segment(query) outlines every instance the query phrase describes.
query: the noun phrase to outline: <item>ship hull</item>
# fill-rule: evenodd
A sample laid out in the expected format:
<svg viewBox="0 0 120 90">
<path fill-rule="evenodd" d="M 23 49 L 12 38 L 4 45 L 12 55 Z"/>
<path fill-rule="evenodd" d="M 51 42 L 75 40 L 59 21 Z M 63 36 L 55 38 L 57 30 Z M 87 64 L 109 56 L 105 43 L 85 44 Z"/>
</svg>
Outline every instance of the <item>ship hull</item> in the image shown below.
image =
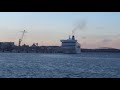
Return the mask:
<svg viewBox="0 0 120 90">
<path fill-rule="evenodd" d="M 81 52 L 80 48 L 62 48 L 62 52 L 66 54 L 77 54 L 81 53 Z"/>
</svg>

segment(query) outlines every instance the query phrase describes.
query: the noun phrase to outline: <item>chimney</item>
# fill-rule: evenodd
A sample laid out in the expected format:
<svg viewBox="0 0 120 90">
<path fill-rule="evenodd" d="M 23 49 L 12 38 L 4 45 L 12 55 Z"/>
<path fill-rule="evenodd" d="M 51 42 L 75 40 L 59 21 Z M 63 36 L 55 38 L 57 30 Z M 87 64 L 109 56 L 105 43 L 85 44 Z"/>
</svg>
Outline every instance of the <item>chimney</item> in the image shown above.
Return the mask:
<svg viewBox="0 0 120 90">
<path fill-rule="evenodd" d="M 72 37 L 72 40 L 75 40 L 74 34 Z"/>
</svg>

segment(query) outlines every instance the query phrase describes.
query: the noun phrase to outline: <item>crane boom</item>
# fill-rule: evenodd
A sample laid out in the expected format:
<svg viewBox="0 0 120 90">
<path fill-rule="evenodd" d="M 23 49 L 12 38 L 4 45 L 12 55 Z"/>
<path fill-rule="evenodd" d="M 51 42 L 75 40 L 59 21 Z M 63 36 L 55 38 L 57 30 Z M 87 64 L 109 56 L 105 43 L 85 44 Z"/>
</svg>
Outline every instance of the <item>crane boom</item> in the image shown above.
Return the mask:
<svg viewBox="0 0 120 90">
<path fill-rule="evenodd" d="M 22 36 L 19 40 L 19 46 L 21 46 L 21 43 L 23 39 L 24 35 L 24 33 L 27 31 L 23 30 L 25 31 L 21 31 L 23 32 L 22 35 Z"/>
<path fill-rule="evenodd" d="M 24 29 L 21 39 L 23 39 L 23 38 L 25 31 Z"/>
</svg>

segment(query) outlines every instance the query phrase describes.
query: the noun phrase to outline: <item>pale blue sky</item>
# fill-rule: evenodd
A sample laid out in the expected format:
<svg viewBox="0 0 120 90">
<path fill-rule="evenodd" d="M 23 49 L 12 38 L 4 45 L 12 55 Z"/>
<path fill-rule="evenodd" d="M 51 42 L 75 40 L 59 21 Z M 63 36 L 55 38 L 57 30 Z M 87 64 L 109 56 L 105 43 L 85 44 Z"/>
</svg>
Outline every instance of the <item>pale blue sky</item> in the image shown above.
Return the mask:
<svg viewBox="0 0 120 90">
<path fill-rule="evenodd" d="M 40 46 L 41 45 L 43 44 L 46 45 L 60 45 L 60 39 L 67 39 L 69 35 L 70 34 L 71 34 L 73 29 L 75 26 L 74 24 L 79 21 L 83 19 L 86 21 L 86 27 L 82 30 L 77 30 L 75 34 L 77 39 L 78 39 L 78 42 L 81 43 L 82 47 L 90 48 L 103 47 L 111 47 L 120 48 L 120 43 L 118 43 L 120 39 L 120 13 L 118 12 L 0 12 L 0 41 L 14 41 L 17 45 L 18 43 L 18 39 L 19 39 L 21 34 L 20 31 L 22 31 L 25 29 L 29 32 L 25 34 L 25 39 L 24 37 L 23 43 L 29 44 L 30 45 L 35 42 L 38 42 Z M 105 41 L 110 41 L 108 42 L 103 42 Z"/>
</svg>

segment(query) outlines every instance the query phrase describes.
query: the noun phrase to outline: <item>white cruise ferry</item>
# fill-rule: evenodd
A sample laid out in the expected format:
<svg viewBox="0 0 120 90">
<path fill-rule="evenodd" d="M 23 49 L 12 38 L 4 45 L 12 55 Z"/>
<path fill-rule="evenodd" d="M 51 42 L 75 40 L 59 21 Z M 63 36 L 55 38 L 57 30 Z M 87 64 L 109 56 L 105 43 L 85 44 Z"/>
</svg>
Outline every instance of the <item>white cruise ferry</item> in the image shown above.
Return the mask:
<svg viewBox="0 0 120 90">
<path fill-rule="evenodd" d="M 82 53 L 81 52 L 81 47 L 79 43 L 78 43 L 76 39 L 75 41 L 75 36 L 73 35 L 71 39 L 69 35 L 69 39 L 65 40 L 60 40 L 62 43 L 61 48 L 63 53 L 72 54 Z"/>
</svg>

